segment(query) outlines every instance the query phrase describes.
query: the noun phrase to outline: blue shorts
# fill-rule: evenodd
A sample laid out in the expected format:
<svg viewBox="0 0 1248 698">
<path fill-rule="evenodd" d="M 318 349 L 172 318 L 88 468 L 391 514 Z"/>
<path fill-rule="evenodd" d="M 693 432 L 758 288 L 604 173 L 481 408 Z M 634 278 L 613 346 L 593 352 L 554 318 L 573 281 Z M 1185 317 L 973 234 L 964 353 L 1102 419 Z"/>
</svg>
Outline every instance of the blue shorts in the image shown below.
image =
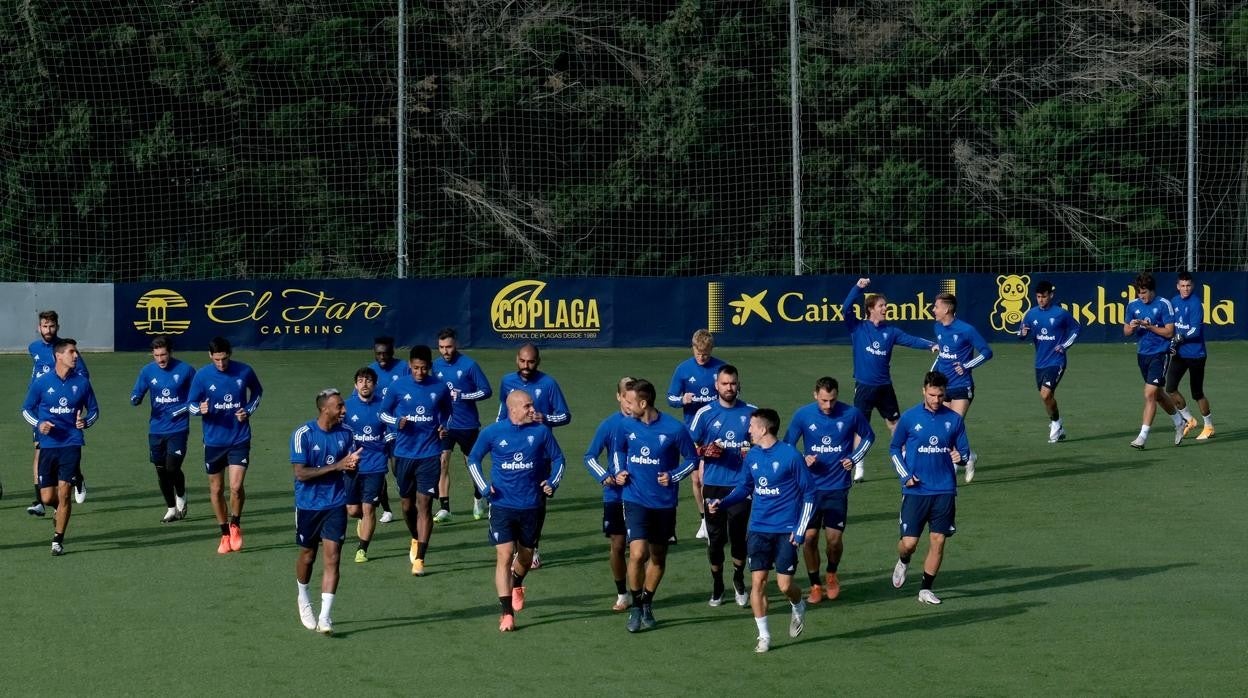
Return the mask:
<svg viewBox="0 0 1248 698">
<path fill-rule="evenodd" d="M 151 463 L 158 466 L 163 465 L 168 468 L 181 469 L 187 451 L 188 437 L 188 431 L 174 434 L 149 434 L 149 457 Z"/>
<path fill-rule="evenodd" d="M 516 509 L 503 507 L 491 504 L 489 518 L 489 541 L 493 546 L 515 542 L 522 547 L 531 548 L 536 546 L 539 509 Z"/>
<path fill-rule="evenodd" d="M 944 400 L 945 403 L 955 400 L 962 400 L 973 401 L 973 395 L 974 387 L 974 385 L 957 388 L 952 388 L 947 390 Z"/>
<path fill-rule="evenodd" d="M 1055 391 L 1064 373 L 1065 365 L 1042 368 L 1035 369 L 1037 390 L 1047 388 L 1051 391 Z"/>
<path fill-rule="evenodd" d="M 380 498 L 381 493 L 385 485 L 385 472 L 369 473 L 359 473 L 355 471 L 348 471 L 343 473 L 344 483 L 346 491 L 346 504 L 351 505 L 366 504 L 376 506 Z"/>
<path fill-rule="evenodd" d="M 38 462 L 38 482 L 40 488 L 54 487 L 59 482 L 73 482 L 80 476 L 81 446 L 64 446 L 58 447 L 40 448 Z"/>
<path fill-rule="evenodd" d="M 396 457 L 394 468 L 396 482 L 400 497 L 406 499 L 411 499 L 418 494 L 432 497 L 437 495 L 437 489 L 441 471 L 439 455 L 422 458 L 410 458 Z"/>
<path fill-rule="evenodd" d="M 347 517 L 344 507 L 334 507 L 326 510 L 308 510 L 296 509 L 296 544 L 303 548 L 314 549 L 324 540 L 340 544 L 344 541 L 346 533 L 346 523 Z"/>
<path fill-rule="evenodd" d="M 602 528 L 604 536 L 609 537 L 617 535 L 626 535 L 627 529 L 625 522 L 624 505 L 622 501 L 603 502 L 603 517 Z"/>
<path fill-rule="evenodd" d="M 775 533 L 750 531 L 748 535 L 748 566 L 751 572 L 771 570 L 774 566 L 778 574 L 793 575 L 796 570 L 798 546 L 793 545 L 790 533 Z"/>
<path fill-rule="evenodd" d="M 446 435 L 441 440 L 441 450 L 444 452 L 453 451 L 455 446 L 459 446 L 461 453 L 468 454 L 476 443 L 480 431 L 477 427 L 472 429 L 448 429 Z"/>
<path fill-rule="evenodd" d="M 205 472 L 210 475 L 221 474 L 229 465 L 238 465 L 246 468 L 248 464 L 250 447 L 250 440 L 240 444 L 229 446 L 205 446 Z"/>
<path fill-rule="evenodd" d="M 625 535 L 629 542 L 636 540 L 644 540 L 652 544 L 667 545 L 675 532 L 676 516 L 677 508 L 648 508 L 636 503 L 623 502 L 626 527 Z"/>
<path fill-rule="evenodd" d="M 829 528 L 841 531 L 845 530 L 845 523 L 847 516 L 848 488 L 839 490 L 818 490 L 816 497 L 816 509 L 807 527 L 808 530 L 819 530 L 823 528 Z"/>
<path fill-rule="evenodd" d="M 877 385 L 857 384 L 855 388 L 853 405 L 869 420 L 874 408 L 886 421 L 897 421 L 900 416 L 898 401 L 893 384 Z"/>
<path fill-rule="evenodd" d="M 931 533 L 952 536 L 955 532 L 956 494 L 940 494 L 938 495 L 903 495 L 900 514 L 900 537 L 919 537 L 926 523 Z"/>
<path fill-rule="evenodd" d="M 1164 386 L 1168 366 L 1169 354 L 1165 352 L 1154 354 L 1138 354 L 1137 359 L 1141 374 L 1146 384 L 1157 386 Z"/>
</svg>

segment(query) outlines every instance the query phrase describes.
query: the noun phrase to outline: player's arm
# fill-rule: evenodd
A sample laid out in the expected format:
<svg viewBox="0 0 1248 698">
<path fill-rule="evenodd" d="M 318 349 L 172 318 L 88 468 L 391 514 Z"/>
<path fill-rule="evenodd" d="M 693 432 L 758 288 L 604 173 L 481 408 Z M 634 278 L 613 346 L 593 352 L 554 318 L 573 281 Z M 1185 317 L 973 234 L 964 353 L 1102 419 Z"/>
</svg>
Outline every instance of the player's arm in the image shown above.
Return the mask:
<svg viewBox="0 0 1248 698">
<path fill-rule="evenodd" d="M 678 482 L 688 475 L 696 468 L 698 461 L 698 455 L 697 450 L 691 437 L 688 430 L 682 428 L 679 433 L 678 440 L 680 454 L 683 461 L 682 465 L 675 471 L 669 473 L 672 482 Z"/>
<path fill-rule="evenodd" d="M 816 492 L 810 475 L 799 454 L 795 454 L 792 465 L 797 481 L 797 485 L 801 499 L 798 519 L 792 533 L 792 542 L 796 545 L 802 544 L 807 534 L 807 527 L 814 513 Z"/>
<path fill-rule="evenodd" d="M 565 471 L 566 460 L 563 452 L 552 432 L 548 432 L 544 449 L 545 456 L 551 464 L 551 473 L 546 482 L 552 491 L 547 494 L 553 497 L 554 491 L 558 489 Z"/>
<path fill-rule="evenodd" d="M 717 503 L 718 508 L 728 508 L 746 499 L 750 495 L 752 482 L 751 472 L 748 461 L 742 463 L 742 467 L 736 471 L 732 490 L 721 500 Z"/>
<path fill-rule="evenodd" d="M 669 387 L 667 391 L 666 398 L 669 407 L 680 409 L 684 407 L 683 398 L 684 392 L 680 369 L 684 364 L 682 363 L 675 371 L 669 383 Z"/>
<path fill-rule="evenodd" d="M 865 281 L 869 283 L 869 279 L 860 279 L 852 285 L 842 305 L 843 318 L 843 322 L 847 328 L 851 331 L 863 322 L 853 312 L 854 306 L 864 297 Z"/>
<path fill-rule="evenodd" d="M 37 388 L 33 382 L 28 387 L 27 393 L 23 403 L 21 413 L 24 420 L 32 427 L 38 427 L 40 423 L 38 416 L 38 408 L 41 391 Z"/>
<path fill-rule="evenodd" d="M 483 460 L 491 448 L 492 434 L 487 433 L 488 427 L 480 435 L 476 441 L 467 458 L 467 468 L 476 488 L 485 498 L 489 499 L 492 492 L 492 486 L 486 479 L 482 466 Z"/>
<path fill-rule="evenodd" d="M 916 337 L 905 332 L 894 326 L 893 327 L 895 344 L 925 351 L 930 351 L 936 344 L 934 340 Z"/>
<path fill-rule="evenodd" d="M 1082 328 L 1076 319 L 1069 313 L 1063 313 L 1062 318 L 1063 325 L 1068 337 L 1063 342 L 1059 344 L 1060 350 L 1064 352 L 1076 343 L 1079 334 Z"/>
<path fill-rule="evenodd" d="M 506 398 L 511 390 L 507 384 L 507 376 L 500 380 L 499 403 L 499 407 L 495 422 L 501 422 L 507 419 Z"/>
<path fill-rule="evenodd" d="M 570 424 L 572 416 L 569 406 L 558 384 L 552 381 L 553 388 L 551 396 L 552 414 L 543 415 L 543 422 L 552 427 L 564 426 Z"/>
<path fill-rule="evenodd" d="M 608 485 L 613 478 L 612 473 L 598 461 L 598 457 L 606 446 L 607 440 L 611 432 L 612 420 L 608 418 L 602 422 L 596 430 L 586 451 L 583 462 L 587 471 L 599 484 Z"/>
<path fill-rule="evenodd" d="M 960 465 L 966 461 L 971 452 L 971 450 L 965 428 L 965 423 L 959 420 L 950 436 L 950 443 L 958 454 L 958 458 L 953 461 L 954 465 Z"/>
<path fill-rule="evenodd" d="M 255 372 L 249 368 L 246 383 L 250 400 L 245 404 L 243 408 L 248 415 L 253 414 L 258 408 L 260 404 L 263 391 L 262 386 Z"/>
<path fill-rule="evenodd" d="M 855 448 L 849 458 L 856 464 L 863 462 L 875 439 L 875 433 L 868 419 L 860 412 L 858 412 L 856 421 L 855 432 L 858 437 L 858 442 Z"/>
<path fill-rule="evenodd" d="M 147 391 L 147 379 L 145 370 L 141 370 L 132 389 L 130 397 L 130 402 L 133 406 L 137 406 L 141 404 Z"/>
<path fill-rule="evenodd" d="M 398 409 L 398 396 L 397 391 L 392 393 L 388 393 L 382 397 L 380 408 L 378 414 L 380 419 L 388 428 L 392 428 L 397 431 L 400 416 L 393 413 Z"/>
<path fill-rule="evenodd" d="M 474 390 L 467 393 L 461 393 L 460 398 L 465 400 L 476 401 L 485 400 L 492 396 L 492 389 L 488 379 L 478 364 L 474 363 L 469 372 L 469 376 Z"/>
<path fill-rule="evenodd" d="M 627 462 L 628 434 L 624 424 L 619 422 L 609 442 L 611 450 L 610 456 L 616 484 L 622 487 L 628 484 L 629 473 Z"/>
<path fill-rule="evenodd" d="M 86 412 L 83 420 L 83 426 L 80 428 L 89 428 L 98 420 L 100 413 L 98 402 L 94 391 L 89 382 L 86 382 L 86 386 L 84 402 Z"/>
<path fill-rule="evenodd" d="M 993 353 L 989 345 L 978 332 L 972 328 L 969 337 L 972 344 L 978 355 L 962 365 L 964 369 L 969 370 L 981 365 L 992 359 Z"/>
<path fill-rule="evenodd" d="M 806 425 L 799 422 L 796 414 L 791 421 L 784 435 L 783 441 L 796 449 L 798 446 L 798 442 L 803 436 Z"/>
<path fill-rule="evenodd" d="M 910 429 L 909 422 L 903 414 L 892 436 L 890 443 L 890 460 L 901 483 L 905 485 L 913 476 L 908 467 L 904 448 Z"/>
</svg>

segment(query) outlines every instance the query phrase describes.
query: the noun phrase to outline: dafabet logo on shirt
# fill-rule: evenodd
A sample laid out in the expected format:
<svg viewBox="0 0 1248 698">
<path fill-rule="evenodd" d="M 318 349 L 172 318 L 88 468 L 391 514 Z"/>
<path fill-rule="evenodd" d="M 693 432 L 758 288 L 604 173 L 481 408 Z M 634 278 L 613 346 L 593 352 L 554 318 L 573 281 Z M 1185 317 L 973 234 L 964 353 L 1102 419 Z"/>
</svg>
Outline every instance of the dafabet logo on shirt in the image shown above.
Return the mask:
<svg viewBox="0 0 1248 698">
<path fill-rule="evenodd" d="M 170 319 L 169 314 L 170 309 L 184 309 L 189 307 L 185 298 L 176 291 L 161 288 L 148 291 L 137 300 L 135 308 L 144 312 L 144 318 L 133 322 L 134 327 L 139 331 L 150 335 L 173 335 L 185 333 L 191 324 L 188 319 Z"/>
</svg>

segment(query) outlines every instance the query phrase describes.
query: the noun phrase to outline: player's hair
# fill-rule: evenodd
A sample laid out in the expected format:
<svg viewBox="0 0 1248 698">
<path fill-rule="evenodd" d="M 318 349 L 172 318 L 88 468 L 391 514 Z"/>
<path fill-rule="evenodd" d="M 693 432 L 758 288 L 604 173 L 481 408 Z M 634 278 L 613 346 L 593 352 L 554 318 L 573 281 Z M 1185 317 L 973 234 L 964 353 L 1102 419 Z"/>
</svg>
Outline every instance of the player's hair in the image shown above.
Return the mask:
<svg viewBox="0 0 1248 698">
<path fill-rule="evenodd" d="M 373 341 L 373 346 L 375 347 L 379 345 L 388 347 L 392 352 L 395 346 L 395 339 L 391 336 L 376 336 Z"/>
<path fill-rule="evenodd" d="M 230 343 L 225 337 L 217 336 L 210 340 L 208 347 L 208 354 L 225 353 L 227 356 L 232 355 L 232 348 Z"/>
<path fill-rule="evenodd" d="M 437 339 L 440 341 L 446 339 L 457 339 L 457 331 L 452 327 L 447 326 L 441 329 L 437 334 Z"/>
<path fill-rule="evenodd" d="M 534 343 L 527 343 L 517 348 L 517 356 L 526 349 L 530 349 L 533 351 L 535 360 L 539 365 L 541 360 L 540 350 Z"/>
<path fill-rule="evenodd" d="M 773 436 L 778 435 L 780 424 L 780 418 L 778 412 L 771 408 L 758 408 L 751 414 L 751 418 L 759 418 L 764 424 L 767 432 Z"/>
<path fill-rule="evenodd" d="M 353 382 L 357 381 L 361 378 L 367 378 L 376 383 L 378 379 L 376 372 L 372 368 L 364 367 L 357 370 L 354 375 Z"/>
<path fill-rule="evenodd" d="M 876 293 L 867 294 L 864 299 L 864 307 L 868 309 L 872 308 L 877 304 L 886 302 L 886 298 L 884 294 Z"/>
<path fill-rule="evenodd" d="M 824 376 L 819 378 L 818 378 L 815 384 L 815 392 L 824 391 L 832 392 L 833 391 L 839 392 L 839 384 L 836 378 L 828 376 Z"/>
<path fill-rule="evenodd" d="M 171 354 L 173 351 L 173 341 L 171 337 L 165 336 L 157 336 L 151 341 L 150 348 L 153 350 L 162 348 L 167 349 Z"/>
<path fill-rule="evenodd" d="M 1038 282 L 1035 291 L 1037 293 L 1046 295 L 1054 292 L 1056 288 L 1050 280 L 1042 280 Z"/>
<path fill-rule="evenodd" d="M 325 404 L 331 397 L 338 396 L 341 394 L 339 390 L 335 388 L 325 388 L 318 393 L 316 397 L 316 406 L 319 412 L 323 408 Z"/>
<path fill-rule="evenodd" d="M 622 395 L 626 392 L 630 384 L 634 383 L 636 379 L 630 376 L 624 376 L 619 379 L 617 386 L 617 394 Z"/>
<path fill-rule="evenodd" d="M 1137 290 L 1142 289 L 1146 289 L 1151 291 L 1155 291 L 1155 280 L 1152 274 L 1148 272 L 1140 272 L 1135 279 L 1133 285 Z"/>
<path fill-rule="evenodd" d="M 637 379 L 627 384 L 626 390 L 634 392 L 640 400 L 644 400 L 649 407 L 654 407 L 657 393 L 653 384 L 645 379 Z"/>
<path fill-rule="evenodd" d="M 938 294 L 935 298 L 936 301 L 941 301 L 950 307 L 950 311 L 956 314 L 957 310 L 957 299 L 955 295 L 948 292 L 943 292 Z"/>
<path fill-rule="evenodd" d="M 45 310 L 38 313 L 38 319 L 41 321 L 48 320 L 59 325 L 59 316 L 56 310 Z"/>
<path fill-rule="evenodd" d="M 71 345 L 75 347 L 78 345 L 75 339 L 58 337 L 56 341 L 53 344 L 53 350 L 54 354 L 58 354 L 62 352 L 64 348 Z"/>
<path fill-rule="evenodd" d="M 1179 272 L 1177 277 L 1179 281 L 1193 281 L 1193 276 L 1191 272 L 1185 270 Z"/>
<path fill-rule="evenodd" d="M 948 378 L 942 373 L 938 371 L 930 371 L 925 374 L 923 384 L 923 388 L 932 387 L 947 387 L 948 383 Z"/>
<path fill-rule="evenodd" d="M 416 360 L 421 360 L 428 364 L 432 364 L 432 350 L 426 345 L 414 345 L 409 352 L 409 361 Z"/>
<path fill-rule="evenodd" d="M 712 334 L 706 329 L 697 329 L 692 336 L 692 347 L 701 351 L 710 352 L 714 347 L 714 339 Z"/>
<path fill-rule="evenodd" d="M 739 371 L 733 364 L 724 364 L 719 367 L 716 374 L 717 378 L 721 374 L 728 374 L 739 378 Z"/>
</svg>

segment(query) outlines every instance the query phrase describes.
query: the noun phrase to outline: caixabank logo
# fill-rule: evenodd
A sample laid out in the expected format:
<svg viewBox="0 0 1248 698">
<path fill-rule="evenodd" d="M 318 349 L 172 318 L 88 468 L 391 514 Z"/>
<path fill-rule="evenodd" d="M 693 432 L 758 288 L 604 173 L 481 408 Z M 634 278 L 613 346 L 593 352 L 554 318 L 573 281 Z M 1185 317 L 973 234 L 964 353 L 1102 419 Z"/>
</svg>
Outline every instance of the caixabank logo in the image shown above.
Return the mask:
<svg viewBox="0 0 1248 698">
<path fill-rule="evenodd" d="M 189 308 L 186 299 L 176 291 L 162 288 L 149 290 L 137 300 L 135 307 L 143 316 L 133 322 L 135 329 L 149 335 L 175 335 L 185 333 L 189 328 L 191 323 L 189 319 L 179 318 L 177 311 Z M 172 309 L 174 317 L 170 317 Z"/>
<path fill-rule="evenodd" d="M 536 280 L 520 280 L 506 285 L 496 293 L 491 302 L 490 315 L 492 329 L 502 337 L 509 339 L 594 339 L 601 331 L 600 301 L 594 297 L 566 297 L 547 292 L 548 282 Z"/>
<path fill-rule="evenodd" d="M 737 295 L 734 299 L 725 292 L 724 282 L 712 281 L 707 283 L 708 316 L 707 329 L 713 333 L 725 332 L 726 323 L 732 327 L 743 327 L 755 323 L 767 325 L 809 325 L 844 322 L 847 312 L 859 319 L 864 319 L 860 304 L 847 309 L 842 302 L 833 302 L 828 294 L 810 289 L 768 287 L 764 288 L 734 289 Z M 896 300 L 890 295 L 886 304 L 886 319 L 890 321 L 935 321 L 930 309 L 935 295 L 920 290 L 913 297 Z M 936 292 L 956 293 L 956 281 L 952 279 L 939 279 Z"/>
</svg>

